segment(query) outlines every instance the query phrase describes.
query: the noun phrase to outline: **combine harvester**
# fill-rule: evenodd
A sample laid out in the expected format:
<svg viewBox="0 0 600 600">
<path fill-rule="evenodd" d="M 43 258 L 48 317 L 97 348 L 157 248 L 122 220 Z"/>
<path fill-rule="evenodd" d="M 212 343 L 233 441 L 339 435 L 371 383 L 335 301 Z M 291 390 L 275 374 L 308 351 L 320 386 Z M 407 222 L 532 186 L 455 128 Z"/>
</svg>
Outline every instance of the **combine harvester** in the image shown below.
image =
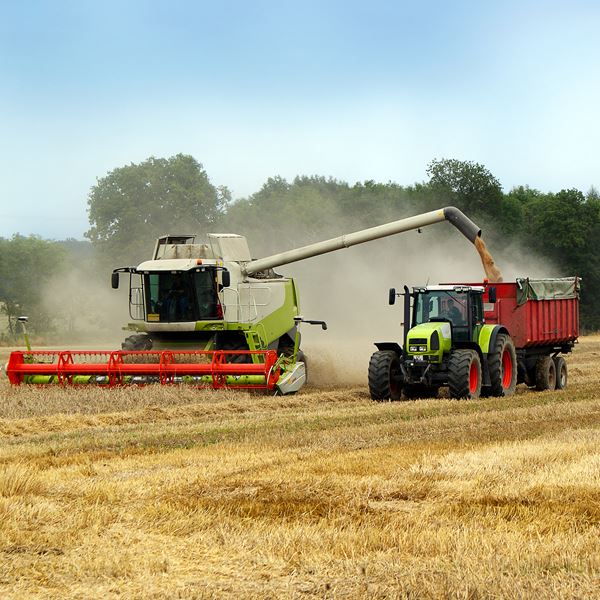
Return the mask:
<svg viewBox="0 0 600 600">
<path fill-rule="evenodd" d="M 294 279 L 276 274 L 272 268 L 377 239 L 420 228 L 447 220 L 474 244 L 482 231 L 457 208 L 448 207 L 352 233 L 253 261 L 245 237 L 233 234 L 208 234 L 208 244 L 196 244 L 194 236 L 166 236 L 158 238 L 152 259 L 137 266 L 114 269 L 111 287 L 118 288 L 121 273 L 129 275 L 130 335 L 123 343 L 121 351 L 20 351 L 12 352 L 6 370 L 12 384 L 82 384 L 93 383 L 104 385 L 159 383 L 188 383 L 216 388 L 262 389 L 282 394 L 294 393 L 306 383 L 306 360 L 300 346 L 299 323 L 317 324 L 326 329 L 324 321 L 305 320 L 300 314 L 298 291 Z"/>
</svg>

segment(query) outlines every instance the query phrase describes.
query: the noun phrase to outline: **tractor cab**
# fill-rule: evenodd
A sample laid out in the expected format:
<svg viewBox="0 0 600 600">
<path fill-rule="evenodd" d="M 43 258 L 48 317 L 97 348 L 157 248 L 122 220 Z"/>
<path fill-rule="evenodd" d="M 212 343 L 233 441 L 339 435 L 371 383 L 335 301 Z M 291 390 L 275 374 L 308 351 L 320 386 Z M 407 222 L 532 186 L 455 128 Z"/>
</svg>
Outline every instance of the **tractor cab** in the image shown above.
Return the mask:
<svg viewBox="0 0 600 600">
<path fill-rule="evenodd" d="M 404 346 L 391 342 L 379 342 L 375 344 L 378 350 L 372 355 L 369 368 L 369 387 L 372 399 L 432 397 L 436 395 L 439 387 L 448 386 L 451 398 L 478 398 L 483 387 L 497 395 L 510 393 L 516 383 L 516 357 L 514 347 L 502 327 L 484 324 L 483 285 L 453 284 L 409 288 L 405 285 L 403 294 L 397 294 L 393 287 L 389 295 L 390 304 L 394 304 L 397 296 L 404 295 Z"/>
<path fill-rule="evenodd" d="M 405 287 L 405 333 L 404 356 L 420 363 L 440 364 L 453 348 L 471 347 L 477 344 L 483 323 L 483 286 L 449 285 L 436 285 L 438 286 L 414 287 L 411 292 Z M 390 290 L 390 302 L 395 295 L 395 290 Z"/>
<path fill-rule="evenodd" d="M 412 327 L 428 323 L 449 323 L 451 330 L 453 343 L 477 342 L 479 330 L 483 322 L 483 287 L 439 285 L 440 286 L 417 287 L 413 288 L 413 306 Z"/>
</svg>

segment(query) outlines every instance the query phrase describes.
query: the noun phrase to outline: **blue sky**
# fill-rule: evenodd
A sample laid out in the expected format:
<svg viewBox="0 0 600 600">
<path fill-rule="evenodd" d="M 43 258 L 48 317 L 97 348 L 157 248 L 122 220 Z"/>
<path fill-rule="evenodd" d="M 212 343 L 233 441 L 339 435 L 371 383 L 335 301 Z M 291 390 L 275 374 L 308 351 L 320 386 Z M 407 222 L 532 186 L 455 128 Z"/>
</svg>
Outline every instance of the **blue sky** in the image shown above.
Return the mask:
<svg viewBox="0 0 600 600">
<path fill-rule="evenodd" d="M 459 1 L 399 2 L 150 1 L 0 0 L 0 236 L 35 233 L 49 238 L 82 237 L 87 227 L 87 193 L 97 179 L 116 167 L 153 156 L 189 153 L 203 163 L 214 185 L 228 185 L 236 199 L 254 193 L 272 175 L 320 174 L 352 182 L 370 179 L 408 184 L 426 179 L 425 167 L 432 158 L 456 158 L 484 163 L 507 189 L 523 183 L 549 192 L 573 186 L 586 191 L 593 185 L 600 188 L 600 4 L 593 2 L 505 2 Z"/>
</svg>

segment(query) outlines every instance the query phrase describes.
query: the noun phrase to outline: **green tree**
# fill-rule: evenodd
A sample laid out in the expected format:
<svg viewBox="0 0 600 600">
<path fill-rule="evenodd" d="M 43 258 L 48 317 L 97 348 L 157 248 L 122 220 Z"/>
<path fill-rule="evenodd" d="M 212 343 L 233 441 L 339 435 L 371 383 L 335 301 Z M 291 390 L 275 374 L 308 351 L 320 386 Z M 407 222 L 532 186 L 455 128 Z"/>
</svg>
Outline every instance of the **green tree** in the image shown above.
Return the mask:
<svg viewBox="0 0 600 600">
<path fill-rule="evenodd" d="M 0 309 L 8 318 L 8 330 L 12 336 L 20 334 L 15 326 L 16 318 L 21 315 L 27 315 L 30 319 L 30 326 L 33 332 L 45 333 L 51 330 L 53 325 L 52 316 L 45 305 L 44 289 L 49 281 L 63 271 L 66 253 L 59 243 L 45 240 L 35 236 L 24 236 L 16 234 L 10 239 L 0 238 L 0 303 Z"/>
<path fill-rule="evenodd" d="M 588 328 L 600 327 L 600 313 L 597 300 L 600 290 L 600 256 L 598 250 L 597 240 L 600 233 L 600 201 L 586 198 L 582 192 L 576 189 L 567 189 L 557 193 L 541 195 L 527 204 L 525 213 L 526 233 L 525 239 L 530 247 L 538 251 L 539 255 L 548 257 L 556 264 L 558 271 L 557 275 L 578 275 L 582 277 L 581 317 L 582 325 Z"/>
<path fill-rule="evenodd" d="M 205 231 L 212 226 L 223 211 L 230 198 L 228 188 L 212 186 L 202 165 L 190 155 L 178 154 L 167 159 L 151 157 L 139 164 L 132 164 L 115 169 L 97 181 L 89 193 L 88 208 L 90 228 L 85 235 L 102 254 L 128 261 L 137 260 L 147 257 L 156 237 L 166 233 L 192 234 Z"/>
<path fill-rule="evenodd" d="M 430 188 L 437 194 L 445 205 L 451 204 L 455 205 L 469 215 L 474 217 L 485 214 L 495 214 L 501 209 L 503 194 L 500 183 L 484 165 L 470 161 L 462 161 L 454 159 L 434 160 L 427 166 L 427 172 L 430 178 L 429 183 Z"/>
</svg>

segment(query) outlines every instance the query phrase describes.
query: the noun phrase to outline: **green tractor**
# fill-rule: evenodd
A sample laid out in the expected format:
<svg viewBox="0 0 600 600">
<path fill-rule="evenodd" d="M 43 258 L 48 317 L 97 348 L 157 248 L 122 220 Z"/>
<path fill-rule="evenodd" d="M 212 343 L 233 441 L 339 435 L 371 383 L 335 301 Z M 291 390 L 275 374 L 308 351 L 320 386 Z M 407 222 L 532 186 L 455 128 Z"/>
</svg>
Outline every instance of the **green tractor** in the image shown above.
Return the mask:
<svg viewBox="0 0 600 600">
<path fill-rule="evenodd" d="M 475 399 L 481 395 L 506 396 L 514 394 L 517 381 L 517 352 L 507 329 L 500 324 L 486 324 L 484 316 L 484 291 L 488 302 L 496 302 L 493 293 L 484 286 L 459 284 L 416 287 L 411 291 L 405 285 L 403 294 L 397 294 L 394 288 L 390 289 L 389 303 L 394 304 L 397 296 L 404 296 L 404 348 L 395 342 L 380 342 L 375 344 L 378 350 L 371 356 L 368 375 L 370 395 L 373 400 L 394 400 L 436 396 L 440 387 L 447 385 L 451 398 Z"/>
</svg>

